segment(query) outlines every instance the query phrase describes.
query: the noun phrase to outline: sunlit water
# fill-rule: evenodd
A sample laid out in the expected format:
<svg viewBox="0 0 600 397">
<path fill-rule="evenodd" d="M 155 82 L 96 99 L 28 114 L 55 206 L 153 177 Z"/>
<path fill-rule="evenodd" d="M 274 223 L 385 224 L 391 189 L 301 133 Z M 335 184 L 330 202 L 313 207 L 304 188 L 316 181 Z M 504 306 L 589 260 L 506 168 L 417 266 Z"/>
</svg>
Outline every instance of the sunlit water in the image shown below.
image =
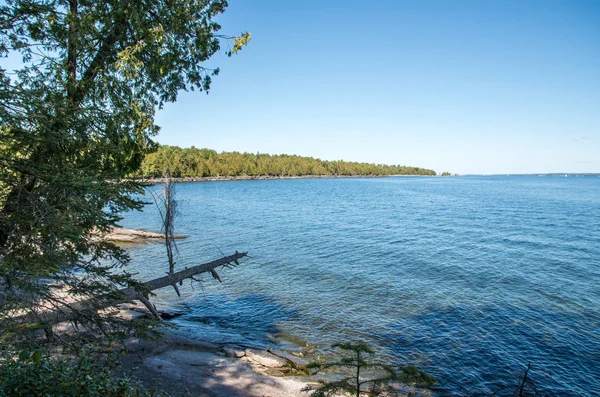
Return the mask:
<svg viewBox="0 0 600 397">
<path fill-rule="evenodd" d="M 179 241 L 178 268 L 195 265 L 238 250 L 248 251 L 252 257 L 234 270 L 222 271 L 223 285 L 209 278 L 193 289 L 187 284 L 182 299 L 169 290 L 160 293 L 159 304 L 185 313 L 177 321 L 183 331 L 197 338 L 257 346 L 278 343 L 289 349 L 314 348 L 316 354 L 326 353 L 333 342 L 361 339 L 371 343 L 390 361 L 421 365 L 440 380 L 438 395 L 482 395 L 515 378 L 528 362 L 532 364 L 532 376 L 546 395 L 600 395 L 600 177 L 461 177 L 457 178 L 395 177 L 377 179 L 319 179 L 186 183 L 176 185 L 181 212 L 175 230 L 190 237 Z M 145 279 L 165 274 L 166 258 L 162 244 L 129 246 L 133 260 L 130 269 Z M 160 230 L 157 210 L 149 205 L 143 213 L 130 213 L 122 223 L 127 227 Z"/>
</svg>

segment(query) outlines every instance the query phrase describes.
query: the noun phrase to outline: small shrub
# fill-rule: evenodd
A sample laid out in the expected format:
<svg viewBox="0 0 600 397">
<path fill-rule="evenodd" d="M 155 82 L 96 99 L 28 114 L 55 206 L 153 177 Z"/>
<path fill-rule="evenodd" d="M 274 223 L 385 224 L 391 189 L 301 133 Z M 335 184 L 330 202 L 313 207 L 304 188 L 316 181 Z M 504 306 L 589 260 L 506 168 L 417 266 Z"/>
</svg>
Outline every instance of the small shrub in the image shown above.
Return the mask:
<svg viewBox="0 0 600 397">
<path fill-rule="evenodd" d="M 83 353 L 76 360 L 62 359 L 53 359 L 44 355 L 42 350 L 24 351 L 19 355 L 5 350 L 0 352 L 0 397 L 76 397 L 146 397 L 167 396 L 156 392 L 143 390 L 138 382 L 133 381 L 126 377 L 117 377 L 114 372 L 115 368 L 110 365 L 105 365 L 95 358 Z"/>
<path fill-rule="evenodd" d="M 401 384 L 427 388 L 436 382 L 435 378 L 414 366 L 398 367 L 392 366 L 376 361 L 367 361 L 367 358 L 375 353 L 374 349 L 363 342 L 350 342 L 332 345 L 340 350 L 347 354 L 337 361 L 323 363 L 319 362 L 309 364 L 308 369 L 325 370 L 334 368 L 341 372 L 343 378 L 331 381 L 320 381 L 318 386 L 308 386 L 302 391 L 311 392 L 310 397 L 325 397 L 341 395 L 364 396 L 395 396 L 399 394 L 392 384 Z M 364 371 L 368 371 L 370 376 L 364 377 Z"/>
</svg>

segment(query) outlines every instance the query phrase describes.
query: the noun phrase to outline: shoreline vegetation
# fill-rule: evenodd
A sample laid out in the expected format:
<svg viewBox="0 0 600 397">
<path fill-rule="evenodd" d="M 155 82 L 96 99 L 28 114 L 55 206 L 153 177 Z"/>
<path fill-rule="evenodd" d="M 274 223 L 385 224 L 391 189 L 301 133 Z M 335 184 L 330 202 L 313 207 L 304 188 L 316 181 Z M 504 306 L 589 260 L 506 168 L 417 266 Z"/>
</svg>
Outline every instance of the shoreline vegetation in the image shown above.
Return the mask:
<svg viewBox="0 0 600 397">
<path fill-rule="evenodd" d="M 156 151 L 146 155 L 142 163 L 140 171 L 132 177 L 152 179 L 162 177 L 167 173 L 176 180 L 196 181 L 249 179 L 281 179 L 298 177 L 305 178 L 344 177 L 422 176 L 437 176 L 434 170 L 411 166 L 364 163 L 345 161 L 330 161 L 295 155 L 274 155 L 258 153 L 223 152 L 219 153 L 212 149 L 182 148 L 175 146 L 159 146 Z"/>
<path fill-rule="evenodd" d="M 226 176 L 204 177 L 173 177 L 167 178 L 163 177 L 135 178 L 138 180 L 149 183 L 163 183 L 168 179 L 174 182 L 205 182 L 228 181 L 268 180 L 304 179 L 333 179 L 356 178 L 376 178 L 399 177 L 410 177 L 425 176 L 423 175 L 313 175 L 291 176 L 280 176 L 258 175 L 256 176 L 244 175 L 238 176 Z"/>
</svg>

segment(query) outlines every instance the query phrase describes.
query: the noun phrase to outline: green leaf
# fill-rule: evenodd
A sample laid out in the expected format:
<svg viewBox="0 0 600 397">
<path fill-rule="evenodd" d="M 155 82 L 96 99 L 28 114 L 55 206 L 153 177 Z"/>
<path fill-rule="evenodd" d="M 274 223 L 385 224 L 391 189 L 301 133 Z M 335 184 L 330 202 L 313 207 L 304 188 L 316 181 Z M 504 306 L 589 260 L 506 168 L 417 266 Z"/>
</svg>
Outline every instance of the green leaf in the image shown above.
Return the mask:
<svg viewBox="0 0 600 397">
<path fill-rule="evenodd" d="M 31 356 L 31 358 L 32 362 L 36 364 L 40 364 L 42 357 L 42 350 L 40 349 L 35 350 Z"/>
</svg>

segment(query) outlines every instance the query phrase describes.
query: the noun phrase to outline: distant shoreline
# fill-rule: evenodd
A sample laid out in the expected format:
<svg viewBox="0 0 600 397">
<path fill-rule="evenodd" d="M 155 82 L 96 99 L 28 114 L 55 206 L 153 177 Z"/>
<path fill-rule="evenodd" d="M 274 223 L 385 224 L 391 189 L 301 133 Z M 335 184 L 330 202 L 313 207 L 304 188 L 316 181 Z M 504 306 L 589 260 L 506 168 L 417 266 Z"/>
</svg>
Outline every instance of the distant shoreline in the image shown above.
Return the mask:
<svg viewBox="0 0 600 397">
<path fill-rule="evenodd" d="M 409 177 L 428 176 L 426 175 L 314 175 L 292 176 L 249 176 L 245 175 L 243 176 L 233 176 L 211 177 L 172 177 L 171 180 L 175 182 L 202 182 L 225 181 L 265 180 L 296 179 L 327 179 L 350 178 L 383 178 L 400 176 L 405 177 Z M 165 181 L 165 178 L 141 178 L 137 180 L 150 183 L 160 183 Z"/>
</svg>

